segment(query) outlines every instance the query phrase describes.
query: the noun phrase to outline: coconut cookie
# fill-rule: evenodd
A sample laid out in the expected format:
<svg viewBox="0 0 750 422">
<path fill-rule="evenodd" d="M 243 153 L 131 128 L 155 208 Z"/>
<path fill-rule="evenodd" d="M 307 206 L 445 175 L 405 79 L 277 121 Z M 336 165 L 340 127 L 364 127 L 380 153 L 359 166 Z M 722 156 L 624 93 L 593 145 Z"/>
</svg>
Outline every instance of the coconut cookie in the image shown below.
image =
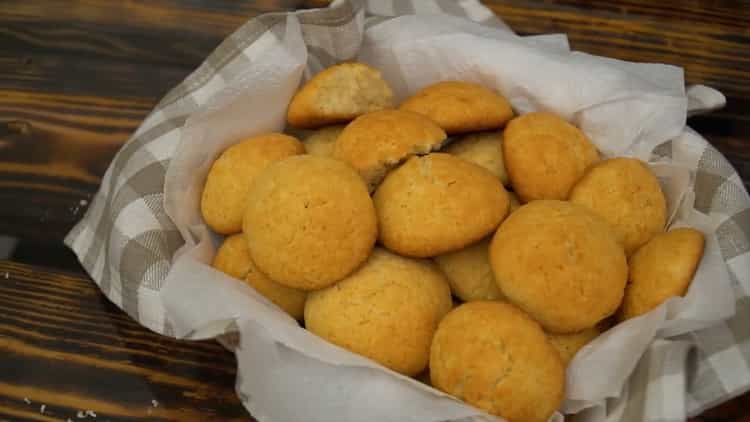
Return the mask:
<svg viewBox="0 0 750 422">
<path fill-rule="evenodd" d="M 565 371 L 559 355 L 549 342 L 539 324 L 515 306 L 501 302 L 476 301 L 464 304 L 451 311 L 441 322 L 433 339 L 430 356 L 430 373 L 432 385 L 441 390 L 490 413 L 504 418 L 510 422 L 545 422 L 560 405 L 564 396 Z"/>
<path fill-rule="evenodd" d="M 502 132 L 484 132 L 466 135 L 458 139 L 447 146 L 442 151 L 482 166 L 497 176 L 505 186 L 509 185 L 509 179 L 506 172 L 504 162 L 502 151 Z"/>
<path fill-rule="evenodd" d="M 387 83 L 382 79 L 379 71 L 361 63 L 352 62 L 339 64 L 328 68 L 315 75 L 301 88 L 291 100 L 287 113 L 287 120 L 290 125 L 302 128 L 314 128 L 337 123 L 348 122 L 360 115 L 370 112 L 386 109 L 393 107 L 393 94 Z"/>
<path fill-rule="evenodd" d="M 376 191 L 373 197 L 378 216 L 380 241 L 387 248 L 403 255 L 417 257 L 430 257 L 458 250 L 481 239 L 492 232 L 508 213 L 509 201 L 507 193 L 497 178 L 487 170 L 477 165 L 448 154 L 434 153 L 424 156 L 415 156 L 406 161 L 402 166 L 390 172 Z"/>
<path fill-rule="evenodd" d="M 549 341 L 558 352 L 564 365 L 567 366 L 572 360 L 580 349 L 597 337 L 602 331 L 598 325 L 579 332 L 566 334 L 548 334 Z"/>
<path fill-rule="evenodd" d="M 498 129 L 514 116 L 509 102 L 505 98 L 491 90 L 477 84 L 458 81 L 442 81 L 422 89 L 401 104 L 400 109 L 412 111 L 425 115 L 434 121 L 449 134 L 453 134 Z"/>
<path fill-rule="evenodd" d="M 620 315 L 623 320 L 632 318 L 643 314 L 655 308 L 672 296 L 683 296 L 687 291 L 703 255 L 704 249 L 704 237 L 702 233 L 696 230 L 688 228 L 678 228 L 665 233 L 656 235 L 652 239 L 633 254 L 630 260 L 629 283 L 626 288 L 625 295 Z"/>
<path fill-rule="evenodd" d="M 243 214 L 246 203 L 246 198 L 250 185 L 258 173 L 274 162 L 290 156 L 305 153 L 304 145 L 295 138 L 281 133 L 270 133 L 252 137 L 232 146 L 225 150 L 213 164 L 208 173 L 201 200 L 201 210 L 203 218 L 207 225 L 215 231 L 221 234 L 232 234 L 241 232 Z"/>
<path fill-rule="evenodd" d="M 500 289 L 510 302 L 525 310 L 549 332 L 568 333 L 580 331 L 593 326 L 616 311 L 620 304 L 624 293 L 628 269 L 625 254 L 613 231 L 603 219 L 584 207 L 563 201 L 539 200 L 526 204 L 510 215 L 497 230 L 490 247 L 490 261 Z"/>
<path fill-rule="evenodd" d="M 275 282 L 257 270 L 251 259 L 247 243 L 243 235 L 238 234 L 226 238 L 218 250 L 212 264 L 213 267 L 235 278 L 243 279 L 259 293 L 267 298 L 295 319 L 302 319 L 307 292 L 301 290 L 290 288 Z"/>
<path fill-rule="evenodd" d="M 602 162 L 592 167 L 573 189 L 570 195 L 571 202 L 585 206 L 602 217 L 612 225 L 623 244 L 628 255 L 632 253 L 656 234 L 664 231 L 667 217 L 667 208 L 666 201 L 656 177 L 642 161 L 630 158 L 613 158 Z"/>
<path fill-rule="evenodd" d="M 311 155 L 301 155 L 283 160 L 272 165 L 257 177 L 249 192 L 243 226 L 252 259 L 260 270 L 274 280 L 289 287 L 307 290 L 323 288 L 345 277 L 366 260 L 374 245 L 377 235 L 377 222 L 374 207 L 364 182 L 351 167 L 335 159 Z"/>
<path fill-rule="evenodd" d="M 487 300 L 502 300 L 504 296 L 497 285 L 489 261 L 488 251 L 491 238 L 490 237 L 460 250 L 435 257 L 434 259 L 438 266 L 448 278 L 453 294 L 464 301 Z"/>
<path fill-rule="evenodd" d="M 506 169 L 513 188 L 523 202 L 541 199 L 553 199 L 566 200 L 573 187 L 584 174 L 587 168 L 598 160 L 598 153 L 595 147 L 579 129 L 554 114 L 543 112 L 527 113 L 513 120 L 506 126 L 502 145 Z"/>
<path fill-rule="evenodd" d="M 445 132 L 431 120 L 417 113 L 397 110 L 385 110 L 362 115 L 346 126 L 335 143 L 333 156 L 348 163 L 360 173 L 371 192 L 382 181 L 388 170 L 397 165 L 406 158 L 416 154 L 425 154 L 439 148 L 446 138 Z"/>
<path fill-rule="evenodd" d="M 452 306 L 449 287 L 445 278 L 430 261 L 407 258 L 376 248 L 363 266 L 334 286 L 310 293 L 305 309 L 305 321 L 307 329 L 330 342 L 367 357 L 397 372 L 412 376 L 421 372 L 427 366 L 431 341 L 439 322 Z"/>
<path fill-rule="evenodd" d="M 306 137 L 303 142 L 306 150 L 308 154 L 331 157 L 333 154 L 334 147 L 336 140 L 343 130 L 345 126 L 343 125 L 334 125 L 321 128 L 315 131 Z"/>
</svg>

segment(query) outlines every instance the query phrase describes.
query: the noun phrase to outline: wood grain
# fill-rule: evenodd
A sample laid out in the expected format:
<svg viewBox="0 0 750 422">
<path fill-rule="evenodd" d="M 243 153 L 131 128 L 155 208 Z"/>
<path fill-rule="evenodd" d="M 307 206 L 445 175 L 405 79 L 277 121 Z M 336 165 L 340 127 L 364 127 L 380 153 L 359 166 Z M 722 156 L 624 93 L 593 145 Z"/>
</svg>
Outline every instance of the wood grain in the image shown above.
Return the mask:
<svg viewBox="0 0 750 422">
<path fill-rule="evenodd" d="M 93 410 L 97 415 L 97 420 L 250 420 L 234 392 L 236 364 L 232 354 L 214 342 L 176 341 L 146 330 L 110 303 L 88 277 L 4 261 L 0 261 L 0 398 L 0 420 L 75 420 L 78 410 Z M 44 414 L 39 413 L 42 403 L 46 406 Z"/>
</svg>

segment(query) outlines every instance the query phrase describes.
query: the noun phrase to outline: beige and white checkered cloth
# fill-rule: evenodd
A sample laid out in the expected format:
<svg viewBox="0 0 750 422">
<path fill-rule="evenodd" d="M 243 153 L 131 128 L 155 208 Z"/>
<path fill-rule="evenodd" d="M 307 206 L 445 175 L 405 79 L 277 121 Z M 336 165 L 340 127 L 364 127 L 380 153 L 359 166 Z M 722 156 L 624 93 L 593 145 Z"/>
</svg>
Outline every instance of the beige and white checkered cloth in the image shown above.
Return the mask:
<svg viewBox="0 0 750 422">
<path fill-rule="evenodd" d="M 263 15 L 249 21 L 231 35 L 189 76 L 165 96 L 115 157 L 103 178 L 101 187 L 84 217 L 67 236 L 66 242 L 107 297 L 144 326 L 166 335 L 173 334 L 158 295 L 175 254 L 183 243 L 182 237 L 166 213 L 163 201 L 166 170 L 180 142 L 182 129 L 188 117 L 253 61 L 249 46 L 278 23 L 285 20 L 286 13 Z M 737 313 L 732 319 L 701 331 L 665 340 L 658 340 L 651 346 L 631 377 L 627 398 L 606 407 L 619 410 L 619 421 L 680 421 L 750 389 L 750 199 L 737 173 L 719 152 L 698 136 L 679 143 L 667 142 L 653 150 L 656 157 L 690 157 L 696 169 L 696 209 L 722 220 L 717 233 L 722 255 L 734 283 Z M 332 8 L 297 12 L 309 54 L 308 69 L 313 72 L 350 57 L 336 40 L 347 37 L 360 37 L 363 29 L 402 14 L 442 13 L 463 17 L 488 26 L 506 26 L 492 12 L 474 0 L 402 0 L 370 1 L 340 1 Z"/>
</svg>

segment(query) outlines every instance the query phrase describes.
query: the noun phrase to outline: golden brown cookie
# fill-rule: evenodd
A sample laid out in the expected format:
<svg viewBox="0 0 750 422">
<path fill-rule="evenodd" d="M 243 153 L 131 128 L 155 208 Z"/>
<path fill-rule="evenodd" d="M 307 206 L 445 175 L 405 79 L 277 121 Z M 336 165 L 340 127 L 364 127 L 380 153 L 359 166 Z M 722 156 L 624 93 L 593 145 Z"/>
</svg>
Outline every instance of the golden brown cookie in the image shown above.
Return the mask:
<svg viewBox="0 0 750 422">
<path fill-rule="evenodd" d="M 598 336 L 602 331 L 598 325 L 579 332 L 566 334 L 559 334 L 549 333 L 548 338 L 553 347 L 557 350 L 563 363 L 566 367 L 575 356 L 579 350 Z"/>
<path fill-rule="evenodd" d="M 453 294 L 464 301 L 489 300 L 500 300 L 504 298 L 495 280 L 489 261 L 489 247 L 491 236 L 461 250 L 437 256 L 434 259 L 438 266 L 447 277 Z"/>
<path fill-rule="evenodd" d="M 565 371 L 559 355 L 549 342 L 540 325 L 515 306 L 501 302 L 477 301 L 464 304 L 451 311 L 441 322 L 433 339 L 430 356 L 430 375 L 433 386 L 466 402 L 495 415 L 500 416 L 511 422 L 546 422 L 563 401 L 564 393 Z"/>
<path fill-rule="evenodd" d="M 377 212 L 379 225 L 379 239 L 384 246 L 402 255 L 417 257 L 430 257 L 458 250 L 481 239 L 492 232 L 508 213 L 509 201 L 507 193 L 497 178 L 484 168 L 448 154 L 434 153 L 424 156 L 415 156 L 406 161 L 402 166 L 390 172 L 376 191 L 373 198 Z"/>
<path fill-rule="evenodd" d="M 377 247 L 363 266 L 334 286 L 310 293 L 305 310 L 306 329 L 335 344 L 367 357 L 399 373 L 413 376 L 425 369 L 428 361 L 430 344 L 438 323 L 451 308 L 450 290 L 443 274 L 429 261 L 401 257 Z"/>
<path fill-rule="evenodd" d="M 551 200 L 538 200 L 526 204 L 510 215 L 497 230 L 490 247 L 490 261 L 500 289 L 509 301 L 523 309 L 538 321 L 547 331 L 557 333 L 568 333 L 580 331 L 593 326 L 603 319 L 613 314 L 619 306 L 623 296 L 628 270 L 625 254 L 613 231 L 603 219 L 584 207 L 566 202 Z"/>
<path fill-rule="evenodd" d="M 349 164 L 357 170 L 363 178 L 371 192 L 382 181 L 388 171 L 410 156 L 427 153 L 440 148 L 446 137 L 445 132 L 431 120 L 417 113 L 397 110 L 384 110 L 363 115 L 357 118 L 345 128 L 336 141 L 333 156 Z"/>
<path fill-rule="evenodd" d="M 570 196 L 571 202 L 585 206 L 602 217 L 613 226 L 628 255 L 632 253 L 656 234 L 664 231 L 667 217 L 667 208 L 666 201 L 656 177 L 642 161 L 630 158 L 614 158 L 603 161 L 592 167 L 572 190 Z"/>
<path fill-rule="evenodd" d="M 458 139 L 447 146 L 442 151 L 482 166 L 497 176 L 505 186 L 509 185 L 509 179 L 505 168 L 502 150 L 502 132 L 483 132 L 466 135 Z"/>
<path fill-rule="evenodd" d="M 218 249 L 214 257 L 211 265 L 216 269 L 234 278 L 243 279 L 247 274 L 251 266 L 251 261 L 246 241 L 242 235 L 238 234 L 227 237 L 222 243 Z"/>
<path fill-rule="evenodd" d="M 509 213 L 511 213 L 515 211 L 519 208 L 521 207 L 520 199 L 518 197 L 515 193 L 515 192 L 510 191 L 508 192 L 510 204 Z"/>
<path fill-rule="evenodd" d="M 288 158 L 273 164 L 257 177 L 249 192 L 243 228 L 253 260 L 259 269 L 273 280 L 290 287 L 306 290 L 323 288 L 345 277 L 366 260 L 372 249 L 377 236 L 377 221 L 373 204 L 363 181 L 351 167 L 335 159 L 311 155 L 302 155 Z"/>
<path fill-rule="evenodd" d="M 678 228 L 655 236 L 632 255 L 629 264 L 630 268 L 629 282 L 626 288 L 622 308 L 619 316 L 622 320 L 633 318 L 648 312 L 673 296 L 683 296 L 687 291 L 703 255 L 704 249 L 704 237 L 702 233 L 694 229 L 686 228 Z"/>
<path fill-rule="evenodd" d="M 401 104 L 400 109 L 412 111 L 425 115 L 434 121 L 449 134 L 498 129 L 514 116 L 509 102 L 502 96 L 489 89 L 477 84 L 458 81 L 443 81 L 423 88 Z"/>
<path fill-rule="evenodd" d="M 581 130 L 554 114 L 543 112 L 533 112 L 516 118 L 509 122 L 505 131 L 502 145 L 506 169 L 513 188 L 523 202 L 541 199 L 567 199 L 571 189 L 582 176 L 587 168 L 598 160 L 598 151 Z"/>
<path fill-rule="evenodd" d="M 287 119 L 290 125 L 305 128 L 314 128 L 337 123 L 347 122 L 365 113 L 386 109 L 393 107 L 393 94 L 387 83 L 382 79 L 379 71 L 361 63 L 352 62 L 339 64 L 328 68 L 315 75 L 301 88 L 291 100 L 287 113 Z"/>
<path fill-rule="evenodd" d="M 215 255 L 212 266 L 217 269 L 235 278 L 243 279 L 259 293 L 267 298 L 296 319 L 302 319 L 305 301 L 308 293 L 301 290 L 290 288 L 275 282 L 257 270 L 251 259 L 247 243 L 243 235 L 238 234 L 226 238 Z"/>
<path fill-rule="evenodd" d="M 334 125 L 321 128 L 308 135 L 304 140 L 305 149 L 309 154 L 329 157 L 333 155 L 334 147 L 336 140 L 343 130 L 345 126 L 343 125 Z"/>
<path fill-rule="evenodd" d="M 233 234 L 241 231 L 246 198 L 250 185 L 256 176 L 271 163 L 290 156 L 305 153 L 304 147 L 296 138 L 278 133 L 270 133 L 252 137 L 232 146 L 225 150 L 213 164 L 207 176 L 201 200 L 201 210 L 205 223 L 215 231 L 222 234 Z"/>
</svg>

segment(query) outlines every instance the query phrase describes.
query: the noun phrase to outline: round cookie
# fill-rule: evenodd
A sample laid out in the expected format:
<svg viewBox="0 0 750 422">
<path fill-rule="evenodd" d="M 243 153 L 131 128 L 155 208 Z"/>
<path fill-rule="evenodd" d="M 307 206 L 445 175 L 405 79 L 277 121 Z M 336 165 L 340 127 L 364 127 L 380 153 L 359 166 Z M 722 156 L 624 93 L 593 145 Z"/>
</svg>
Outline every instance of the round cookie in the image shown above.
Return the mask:
<svg viewBox="0 0 750 422">
<path fill-rule="evenodd" d="M 497 230 L 490 247 L 490 261 L 500 289 L 508 300 L 526 311 L 548 331 L 556 333 L 568 333 L 580 331 L 593 326 L 616 311 L 622 301 L 628 270 L 625 254 L 614 233 L 605 221 L 584 207 L 566 202 L 551 200 L 539 200 L 526 204 L 510 215 Z"/>
<path fill-rule="evenodd" d="M 567 367 L 579 350 L 598 336 L 602 331 L 598 325 L 579 332 L 566 334 L 556 334 L 552 333 L 548 334 L 548 339 L 552 345 L 558 352 L 565 367 Z"/>
<path fill-rule="evenodd" d="M 221 234 L 233 234 L 241 231 L 246 198 L 250 185 L 255 177 L 271 163 L 293 155 L 305 153 L 304 145 L 295 138 L 281 133 L 270 133 L 252 137 L 232 146 L 225 150 L 213 164 L 208 173 L 201 200 L 201 210 L 203 218 L 207 225 L 215 231 Z"/>
<path fill-rule="evenodd" d="M 441 390 L 490 413 L 504 418 L 510 422 L 545 422 L 560 405 L 564 396 L 565 371 L 559 355 L 550 343 L 538 323 L 514 306 L 503 302 L 477 301 L 463 304 L 450 312 L 441 322 L 433 339 L 430 356 L 430 372 L 432 385 Z"/>
<path fill-rule="evenodd" d="M 334 125 L 321 128 L 308 135 L 304 140 L 305 149 L 309 154 L 329 157 L 333 155 L 334 147 L 336 140 L 343 130 L 345 126 L 343 125 Z"/>
<path fill-rule="evenodd" d="M 412 376 L 421 372 L 427 366 L 431 340 L 441 318 L 450 311 L 452 304 L 449 287 L 443 274 L 429 261 L 401 257 L 377 247 L 365 264 L 352 274 L 333 286 L 310 293 L 305 309 L 305 321 L 307 329 L 330 342 L 367 357 L 397 372 Z"/>
<path fill-rule="evenodd" d="M 502 150 L 502 132 L 484 132 L 466 135 L 453 142 L 443 149 L 442 151 L 482 166 L 497 176 L 505 186 L 509 185 L 509 179 L 505 168 Z"/>
<path fill-rule="evenodd" d="M 502 145 L 506 169 L 513 188 L 523 202 L 541 199 L 567 199 L 570 191 L 584 174 L 587 168 L 598 160 L 598 151 L 581 130 L 554 114 L 543 112 L 536 112 L 523 115 L 509 122 L 504 132 L 504 137 Z"/>
<path fill-rule="evenodd" d="M 293 97 L 287 110 L 287 120 L 290 125 L 303 128 L 314 128 L 337 123 L 347 122 L 360 115 L 370 112 L 387 109 L 393 107 L 393 94 L 387 83 L 382 79 L 379 71 L 361 63 L 352 62 L 339 64 L 325 69 L 309 80 Z"/>
<path fill-rule="evenodd" d="M 656 234 L 664 231 L 667 218 L 667 209 L 666 200 L 656 177 L 642 161 L 631 158 L 613 158 L 601 162 L 591 168 L 572 190 L 569 198 L 571 202 L 585 206 L 602 217 L 613 226 L 628 255 L 632 253 Z"/>
<path fill-rule="evenodd" d="M 683 296 L 687 291 L 703 255 L 705 242 L 703 234 L 696 230 L 688 228 L 678 228 L 655 236 L 631 256 L 629 264 L 630 268 L 629 279 L 619 317 L 624 320 L 636 317 L 652 310 L 671 297 L 676 296 Z"/>
<path fill-rule="evenodd" d="M 435 122 L 449 134 L 453 134 L 498 129 L 514 116 L 510 104 L 505 98 L 491 90 L 477 84 L 458 81 L 442 81 L 426 87 L 422 89 L 407 99 L 401 104 L 400 109 L 412 111 L 425 115 Z"/>
<path fill-rule="evenodd" d="M 377 235 L 377 222 L 373 203 L 361 178 L 351 167 L 335 159 L 311 155 L 303 155 L 288 158 L 273 164 L 257 177 L 250 189 L 243 225 L 243 231 L 248 242 L 251 256 L 258 268 L 272 279 L 287 286 L 304 290 L 312 290 L 326 287 L 345 277 L 366 260 L 374 245 Z"/>
<path fill-rule="evenodd" d="M 401 166 L 388 174 L 373 196 L 379 223 L 379 239 L 384 246 L 402 255 L 417 257 L 430 257 L 458 250 L 481 239 L 492 232 L 508 213 L 509 201 L 507 193 L 497 178 L 484 168 L 448 154 L 434 153 L 429 155 L 411 157 Z"/>
<path fill-rule="evenodd" d="M 497 285 L 489 261 L 488 251 L 491 238 L 487 237 L 479 242 L 457 251 L 437 256 L 433 259 L 447 277 L 453 294 L 464 301 L 489 300 L 502 300 L 504 296 Z"/>
<path fill-rule="evenodd" d="M 235 278 L 243 279 L 259 293 L 271 301 L 295 319 L 302 319 L 307 292 L 301 290 L 290 288 L 275 282 L 257 270 L 251 258 L 244 235 L 238 234 L 226 238 L 215 255 L 212 266 L 217 269 Z"/>
<path fill-rule="evenodd" d="M 244 279 L 251 267 L 251 260 L 246 242 L 244 238 L 241 234 L 226 237 L 219 247 L 213 259 L 211 266 L 220 271 L 234 278 L 240 279 Z"/>
<path fill-rule="evenodd" d="M 371 192 L 382 181 L 388 171 L 410 156 L 418 154 L 424 154 L 440 148 L 447 136 L 443 130 L 428 118 L 416 113 L 397 110 L 384 110 L 363 115 L 348 124 L 336 141 L 333 156 L 349 164 L 357 170 L 363 178 Z"/>
</svg>

